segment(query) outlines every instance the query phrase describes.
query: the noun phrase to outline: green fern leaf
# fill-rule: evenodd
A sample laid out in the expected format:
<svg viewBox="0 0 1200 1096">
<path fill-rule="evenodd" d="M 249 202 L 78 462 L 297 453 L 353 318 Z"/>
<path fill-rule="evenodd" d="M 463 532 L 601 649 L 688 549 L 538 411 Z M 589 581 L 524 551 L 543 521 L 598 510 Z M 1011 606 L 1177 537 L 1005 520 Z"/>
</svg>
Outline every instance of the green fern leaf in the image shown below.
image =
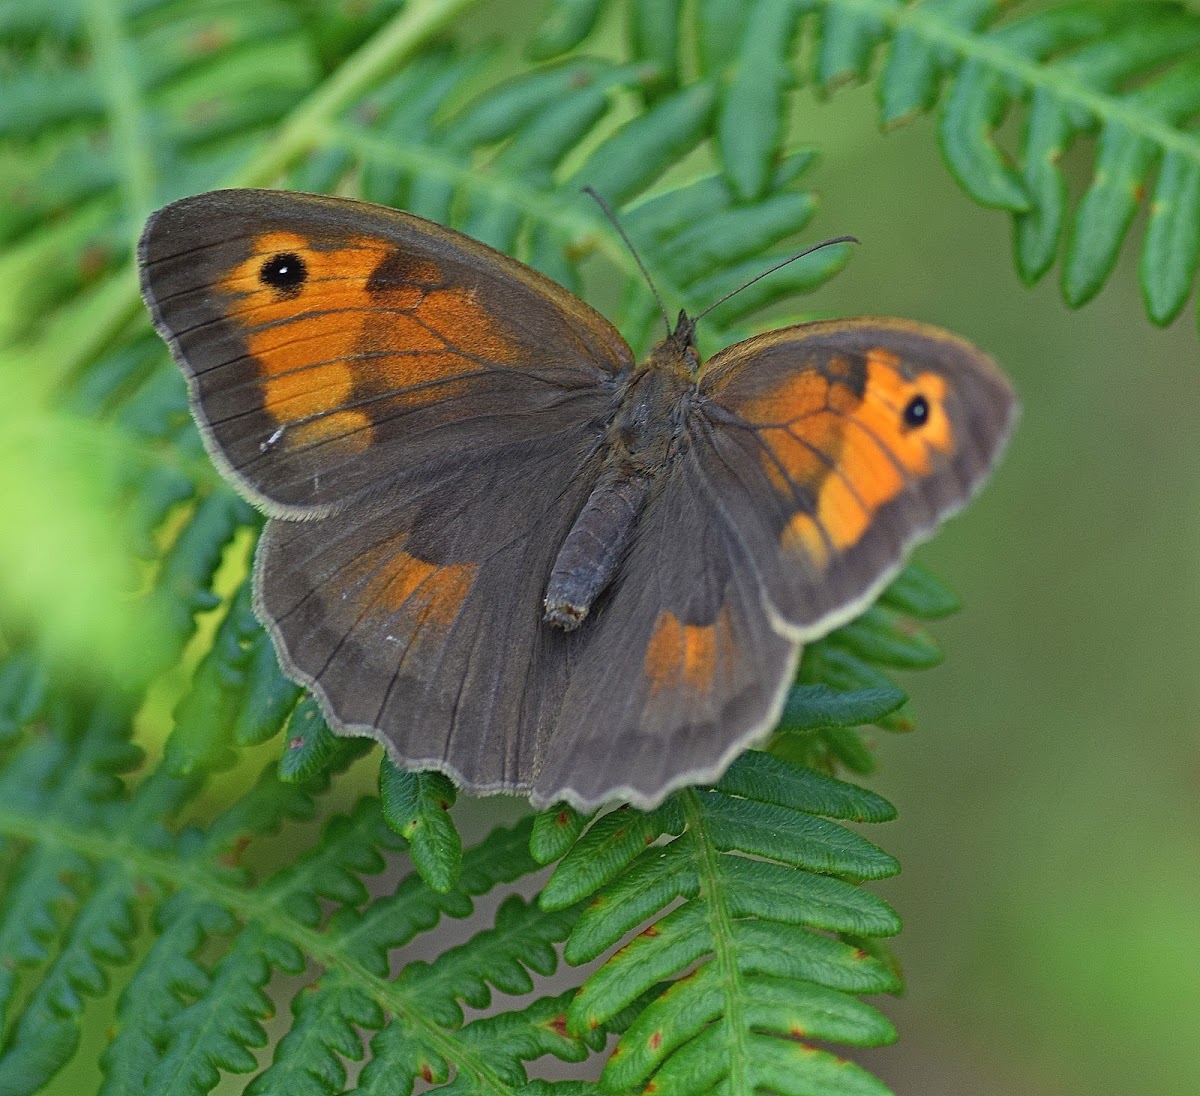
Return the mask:
<svg viewBox="0 0 1200 1096">
<path fill-rule="evenodd" d="M 876 605 L 864 612 L 860 617 L 830 634 L 830 642 L 843 647 L 865 659 L 878 664 L 900 668 L 932 668 L 942 661 L 942 653 L 927 632 L 906 623 L 902 615 L 884 606 Z"/>
<path fill-rule="evenodd" d="M 397 982 L 397 987 L 417 999 L 445 1027 L 459 1027 L 463 1019 L 458 999 L 478 1010 L 491 1004 L 491 986 L 513 997 L 528 993 L 535 988 L 528 971 L 544 975 L 552 974 L 557 966 L 557 953 L 552 945 L 564 939 L 575 922 L 574 911 L 545 911 L 535 903 L 525 903 L 518 895 L 512 895 L 498 909 L 494 928 L 479 933 L 466 944 L 445 952 L 432 964 L 412 963 Z"/>
<path fill-rule="evenodd" d="M 20 1017 L 9 1035 L 0 1063 L 0 1089 L 7 1091 L 34 1091 L 49 1080 L 75 1052 L 80 1036 L 79 1018 L 88 997 L 97 997 L 107 989 L 110 968 L 130 958 L 130 943 L 136 931 L 131 882 L 122 867 L 110 865 L 88 880 L 88 895 L 66 938 L 61 939 L 54 961 L 43 971 L 36 990 L 23 1007 Z"/>
<path fill-rule="evenodd" d="M 852 727 L 866 723 L 876 722 L 897 709 L 905 700 L 904 693 L 889 687 L 861 689 L 851 692 L 839 692 L 824 684 L 794 686 L 788 695 L 777 729 L 782 732 L 797 731 L 804 732 L 827 728 Z"/>
<path fill-rule="evenodd" d="M 723 162 L 735 193 L 742 201 L 764 197 L 783 142 L 784 97 L 796 81 L 790 62 L 800 9 L 796 4 L 757 0 L 748 13 L 733 78 L 722 96 L 716 131 Z"/>
<path fill-rule="evenodd" d="M 305 697 L 296 706 L 290 716 L 285 734 L 286 746 L 279 763 L 280 778 L 289 781 L 305 781 L 326 770 L 343 767 L 356 757 L 370 749 L 370 740 L 338 738 L 328 727 L 315 701 L 310 697 Z"/>
<path fill-rule="evenodd" d="M 889 585 L 881 594 L 880 601 L 906 614 L 923 619 L 939 619 L 958 611 L 961 606 L 956 595 L 924 568 L 911 562 Z"/>
<path fill-rule="evenodd" d="M 43 709 L 49 684 L 46 671 L 31 651 L 22 651 L 0 665 L 0 748 L 4 748 L 16 740 L 22 727 L 32 721 Z"/>
<path fill-rule="evenodd" d="M 629 24 L 629 46 L 632 57 L 651 66 L 656 75 L 647 90 L 651 99 L 676 88 L 680 80 L 681 50 L 680 0 L 634 0 L 630 7 Z"/>
<path fill-rule="evenodd" d="M 547 909 L 560 909 L 575 904 L 622 871 L 663 833 L 679 832 L 684 825 L 677 804 L 669 800 L 660 810 L 646 813 L 623 807 L 598 819 L 577 842 L 555 871 L 541 895 L 541 905 Z"/>
<path fill-rule="evenodd" d="M 185 894 L 175 894 L 160 909 L 155 927 L 157 937 L 151 950 L 122 993 L 118 1006 L 119 1025 L 104 1051 L 101 1064 L 104 1075 L 100 1096 L 147 1091 L 151 1070 L 167 1037 L 169 1021 L 184 1007 L 183 998 L 199 998 L 209 987 L 209 976 L 193 957 L 207 938 L 231 932 L 234 923 L 231 914 L 212 902 L 194 902 Z"/>
<path fill-rule="evenodd" d="M 534 60 L 544 60 L 561 54 L 575 47 L 589 35 L 595 26 L 603 6 L 602 0 L 554 0 L 546 17 L 528 50 L 529 57 Z"/>
<path fill-rule="evenodd" d="M 726 1080 L 737 1091 L 776 1087 L 773 1071 L 751 1060 L 746 1047 L 764 1030 L 868 1045 L 895 1037 L 889 1023 L 849 994 L 897 988 L 892 972 L 864 952 L 812 932 L 814 928 L 866 935 L 897 932 L 900 924 L 887 906 L 848 881 L 892 874 L 896 863 L 863 839 L 809 812 L 826 807 L 845 817 L 886 818 L 891 811 L 878 797 L 759 754 L 742 758 L 716 789 L 683 792 L 674 797 L 687 827 L 665 846 L 648 846 L 603 884 L 579 920 L 564 953 L 570 962 L 585 962 L 611 946 L 633 927 L 676 898 L 686 901 L 645 929 L 587 980 L 567 1011 L 569 1031 L 593 1031 L 663 981 L 671 985 L 637 1016 L 609 1061 L 600 1083 L 611 1092 L 646 1083 L 675 1085 L 684 1093 Z M 788 1084 L 812 1083 L 827 1068 L 829 1056 L 814 1050 Z M 644 814 L 642 832 L 660 836 L 668 831 Z M 579 877 L 567 857 L 558 872 Z M 684 979 L 677 976 L 698 962 L 702 965 Z M 556 894 L 552 878 L 542 898 Z"/>
<path fill-rule="evenodd" d="M 344 1060 L 359 1062 L 365 1056 L 360 1030 L 378 1030 L 385 1022 L 381 1006 L 360 990 L 348 986 L 340 993 L 319 992 L 298 994 L 293 1003 L 293 1025 L 279 1044 L 274 1064 L 255 1077 L 245 1090 L 247 1096 L 265 1096 L 276 1093 L 292 1096 L 322 1096 L 343 1091 L 348 1081 Z"/>
<path fill-rule="evenodd" d="M 432 772 L 412 773 L 396 768 L 388 759 L 380 767 L 380 792 L 385 819 L 391 827 L 407 841 L 415 865 L 425 881 L 436 891 L 447 892 L 457 881 L 461 865 L 462 848 L 461 839 L 447 813 L 456 799 L 456 788 L 444 774 Z"/>
<path fill-rule="evenodd" d="M 590 820 L 566 803 L 535 816 L 530 843 L 531 854 L 539 864 L 548 864 L 561 858 L 576 841 Z"/>
</svg>

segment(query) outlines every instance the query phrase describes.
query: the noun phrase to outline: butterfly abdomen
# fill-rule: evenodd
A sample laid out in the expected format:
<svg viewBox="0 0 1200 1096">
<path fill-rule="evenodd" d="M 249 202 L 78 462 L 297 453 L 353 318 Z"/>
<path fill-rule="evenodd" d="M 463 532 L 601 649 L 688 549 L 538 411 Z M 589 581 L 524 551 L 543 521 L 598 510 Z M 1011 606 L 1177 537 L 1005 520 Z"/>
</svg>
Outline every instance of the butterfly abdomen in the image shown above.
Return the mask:
<svg viewBox="0 0 1200 1096">
<path fill-rule="evenodd" d="M 647 365 L 633 374 L 626 383 L 608 431 L 608 452 L 598 480 L 567 536 L 555 560 L 544 599 L 544 621 L 569 631 L 579 627 L 595 601 L 612 581 L 629 546 L 656 477 L 667 467 L 681 433 L 692 382 L 690 374 L 680 366 L 682 353 L 667 340 L 654 350 Z M 656 355 L 669 358 L 667 369 L 656 361 Z"/>
<path fill-rule="evenodd" d="M 651 480 L 648 476 L 634 474 L 614 463 L 606 467 L 571 529 L 556 558 L 546 590 L 543 620 L 567 631 L 573 630 L 583 622 L 595 600 L 610 583 L 625 553 L 650 490 Z"/>
</svg>

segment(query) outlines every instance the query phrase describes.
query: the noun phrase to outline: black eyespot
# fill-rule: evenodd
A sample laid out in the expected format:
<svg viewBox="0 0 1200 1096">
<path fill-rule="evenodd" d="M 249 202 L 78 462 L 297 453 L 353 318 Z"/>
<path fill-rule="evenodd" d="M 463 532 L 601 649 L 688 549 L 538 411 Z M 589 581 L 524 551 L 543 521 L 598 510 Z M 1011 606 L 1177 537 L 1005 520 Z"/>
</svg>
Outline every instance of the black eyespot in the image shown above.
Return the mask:
<svg viewBox="0 0 1200 1096">
<path fill-rule="evenodd" d="M 923 395 L 917 395 L 912 398 L 904 409 L 903 416 L 905 424 L 911 428 L 922 426 L 928 421 L 930 409 L 928 402 Z"/>
<path fill-rule="evenodd" d="M 295 253 L 288 252 L 276 254 L 264 262 L 260 270 L 260 279 L 264 284 L 285 294 L 296 294 L 307 278 L 307 268 L 303 259 Z"/>
</svg>

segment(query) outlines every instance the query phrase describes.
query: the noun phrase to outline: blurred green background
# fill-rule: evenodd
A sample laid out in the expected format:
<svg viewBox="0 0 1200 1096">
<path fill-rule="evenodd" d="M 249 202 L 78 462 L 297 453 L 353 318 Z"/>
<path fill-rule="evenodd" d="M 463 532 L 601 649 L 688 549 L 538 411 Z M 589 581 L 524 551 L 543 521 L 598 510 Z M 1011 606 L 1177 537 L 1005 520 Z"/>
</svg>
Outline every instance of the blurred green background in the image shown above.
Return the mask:
<svg viewBox="0 0 1200 1096">
<path fill-rule="evenodd" d="M 919 719 L 915 735 L 877 738 L 881 772 L 870 782 L 899 806 L 901 820 L 871 835 L 903 862 L 903 875 L 878 887 L 907 920 L 897 946 L 911 988 L 904 1000 L 882 1003 L 902 1031 L 898 1046 L 854 1054 L 904 1096 L 1193 1096 L 1200 1091 L 1200 410 L 1200 368 L 1194 300 L 1168 331 L 1151 327 L 1139 299 L 1133 249 L 1098 299 L 1078 313 L 1067 310 L 1056 285 L 1057 267 L 1036 289 L 1023 288 L 1014 272 L 1008 217 L 971 204 L 943 168 L 929 118 L 881 136 L 871 87 L 842 89 L 827 101 L 805 94 L 794 139 L 822 151 L 810 184 L 823 199 L 806 241 L 851 232 L 863 240 L 845 272 L 802 306 L 824 315 L 891 314 L 942 324 L 974 340 L 1001 361 L 1023 397 L 1024 417 L 1008 457 L 985 493 L 918 556 L 963 597 L 964 612 L 933 627 L 948 653 L 944 667 L 907 678 Z M 70 459 L 17 510 L 2 515 L 7 552 L 36 558 L 42 539 L 88 534 L 54 527 L 55 501 L 77 490 Z M 0 421 L 5 498 L 18 498 L 26 446 L 39 444 L 16 399 Z M 495 2 L 462 32 L 471 39 L 513 29 L 509 7 Z M 468 828 L 512 812 L 512 804 L 489 801 L 459 807 Z M 137 582 L 115 560 L 94 559 L 99 582 L 108 574 L 119 599 Z M 83 432 L 78 457 L 96 457 Z M 81 596 L 68 581 L 60 597 Z"/>
</svg>

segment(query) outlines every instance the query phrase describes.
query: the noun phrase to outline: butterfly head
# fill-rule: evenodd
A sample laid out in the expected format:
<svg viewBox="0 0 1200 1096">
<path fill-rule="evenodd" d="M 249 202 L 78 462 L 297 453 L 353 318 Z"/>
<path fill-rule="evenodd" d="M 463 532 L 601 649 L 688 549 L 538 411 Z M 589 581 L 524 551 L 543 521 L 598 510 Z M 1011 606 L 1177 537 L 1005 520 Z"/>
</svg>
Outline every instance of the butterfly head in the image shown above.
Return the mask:
<svg viewBox="0 0 1200 1096">
<path fill-rule="evenodd" d="M 681 309 L 674 328 L 667 340 L 683 349 L 694 348 L 695 344 L 695 332 L 697 320 L 688 316 L 686 310 Z"/>
<path fill-rule="evenodd" d="M 688 316 L 685 310 L 681 310 L 673 330 L 652 349 L 644 368 L 664 371 L 684 377 L 690 382 L 698 371 L 700 363 L 695 341 L 696 319 Z"/>
</svg>

